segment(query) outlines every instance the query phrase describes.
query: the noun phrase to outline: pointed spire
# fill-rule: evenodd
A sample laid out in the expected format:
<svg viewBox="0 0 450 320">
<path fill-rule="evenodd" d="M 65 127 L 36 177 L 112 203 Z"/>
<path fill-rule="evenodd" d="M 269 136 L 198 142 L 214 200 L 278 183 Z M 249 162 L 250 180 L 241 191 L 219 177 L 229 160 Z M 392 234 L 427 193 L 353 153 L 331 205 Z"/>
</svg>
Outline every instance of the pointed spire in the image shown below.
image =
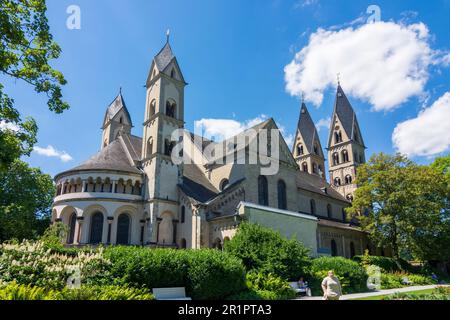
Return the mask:
<svg viewBox="0 0 450 320">
<path fill-rule="evenodd" d="M 302 101 L 300 114 L 297 127 L 297 135 L 300 134 L 305 144 L 306 149 L 309 153 L 313 153 L 314 149 L 314 144 L 317 139 L 318 141 L 318 135 L 316 127 L 311 117 L 307 108 L 306 104 Z M 320 145 L 320 140 L 319 143 Z"/>
</svg>

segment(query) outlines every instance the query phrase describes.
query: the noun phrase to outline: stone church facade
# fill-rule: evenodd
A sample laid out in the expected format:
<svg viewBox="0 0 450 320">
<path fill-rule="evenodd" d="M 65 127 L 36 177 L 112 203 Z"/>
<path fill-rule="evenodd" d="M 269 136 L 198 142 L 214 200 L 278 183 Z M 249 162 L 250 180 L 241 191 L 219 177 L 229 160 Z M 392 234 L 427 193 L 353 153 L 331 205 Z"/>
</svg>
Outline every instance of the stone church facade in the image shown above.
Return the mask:
<svg viewBox="0 0 450 320">
<path fill-rule="evenodd" d="M 203 151 L 216 143 L 184 130 L 182 138 L 183 150 L 189 150 L 190 156 L 202 158 L 202 163 L 174 163 L 171 155 L 178 141 L 171 140 L 173 130 L 184 129 L 184 92 L 186 83 L 175 55 L 168 42 L 153 59 L 146 84 L 146 99 L 142 138 L 131 134 L 133 124 L 122 94 L 118 95 L 106 110 L 102 128 L 101 151 L 79 166 L 56 175 L 55 180 L 57 191 L 53 206 L 53 221 L 60 221 L 68 226 L 67 245 L 103 244 L 140 245 L 155 247 L 192 248 L 221 248 L 224 242 L 232 238 L 241 222 L 247 219 L 255 219 L 290 236 L 295 234 L 312 249 L 312 255 L 337 255 L 349 257 L 369 249 L 372 254 L 384 254 L 381 249 L 373 248 L 368 241 L 367 235 L 345 216 L 344 209 L 351 205 L 358 165 L 365 162 L 365 147 L 355 112 L 339 84 L 337 90 L 328 143 L 328 151 L 330 184 L 325 179 L 325 155 L 315 126 L 306 106 L 302 102 L 294 146 L 291 151 L 280 134 L 278 174 L 272 175 L 261 175 L 261 165 L 235 162 L 221 164 L 213 161 L 214 155 L 206 156 Z M 272 118 L 250 129 L 256 131 L 258 140 L 260 132 L 278 128 Z M 237 154 L 236 145 L 224 153 Z M 244 145 L 243 154 L 249 153 Z"/>
</svg>

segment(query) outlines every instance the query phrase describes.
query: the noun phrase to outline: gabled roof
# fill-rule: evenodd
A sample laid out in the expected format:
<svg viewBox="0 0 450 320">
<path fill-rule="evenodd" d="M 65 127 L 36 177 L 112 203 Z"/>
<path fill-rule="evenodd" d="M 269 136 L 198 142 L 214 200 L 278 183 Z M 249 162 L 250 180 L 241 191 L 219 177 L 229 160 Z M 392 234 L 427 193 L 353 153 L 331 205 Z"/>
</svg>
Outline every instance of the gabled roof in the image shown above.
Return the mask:
<svg viewBox="0 0 450 320">
<path fill-rule="evenodd" d="M 305 144 L 306 149 L 308 153 L 313 153 L 314 149 L 314 142 L 317 141 L 319 145 L 320 150 L 320 154 L 323 155 L 322 148 L 317 130 L 308 110 L 305 103 L 302 103 L 301 108 L 300 114 L 297 127 L 297 136 L 299 133 L 302 137 Z"/>
<path fill-rule="evenodd" d="M 204 203 L 218 195 L 219 191 L 215 188 L 196 165 L 192 164 L 185 164 L 183 171 L 183 178 L 182 182 L 178 185 L 180 188 L 187 196 L 192 198 L 201 203 Z"/>
<path fill-rule="evenodd" d="M 332 145 L 331 144 L 333 133 L 334 121 L 336 117 L 339 119 L 346 134 L 350 140 L 355 140 L 355 135 L 358 134 L 361 140 L 360 142 L 364 147 L 364 143 L 361 136 L 360 131 L 359 125 L 357 120 L 356 115 L 352 106 L 345 94 L 340 84 L 338 84 L 334 105 L 334 109 L 330 131 L 328 147 Z"/>
<path fill-rule="evenodd" d="M 125 113 L 131 125 L 132 125 L 131 117 L 126 106 L 124 99 L 121 93 L 119 93 L 119 94 L 112 102 L 108 107 L 106 111 L 104 122 L 104 125 L 110 121 L 123 109 Z"/>
<path fill-rule="evenodd" d="M 298 188 L 319 194 L 325 197 L 327 197 L 344 202 L 349 203 L 346 199 L 322 178 L 319 176 L 306 173 L 307 172 L 299 171 L 297 173 L 297 180 L 296 178 L 297 188 Z"/>
</svg>

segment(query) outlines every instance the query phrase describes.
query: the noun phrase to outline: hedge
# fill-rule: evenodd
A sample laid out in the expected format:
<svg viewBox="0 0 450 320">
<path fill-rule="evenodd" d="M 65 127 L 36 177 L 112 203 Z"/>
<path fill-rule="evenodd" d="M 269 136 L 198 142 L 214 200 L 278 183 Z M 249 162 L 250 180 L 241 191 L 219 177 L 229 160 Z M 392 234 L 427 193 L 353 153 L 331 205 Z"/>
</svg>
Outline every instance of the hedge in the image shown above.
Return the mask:
<svg viewBox="0 0 450 320">
<path fill-rule="evenodd" d="M 105 250 L 104 256 L 112 262 L 110 272 L 116 283 L 139 287 L 145 287 L 149 289 L 165 287 L 186 287 L 187 295 L 197 300 L 214 300 L 223 299 L 231 295 L 239 293 L 245 289 L 245 269 L 240 260 L 228 254 L 215 250 L 184 250 L 162 249 L 152 249 L 136 247 L 110 247 Z"/>
<path fill-rule="evenodd" d="M 341 282 L 343 293 L 346 294 L 358 292 L 363 292 L 367 291 L 367 275 L 365 269 L 356 262 L 342 257 L 321 257 L 312 260 L 310 282 L 310 286 L 314 295 L 322 295 L 321 284 L 322 280 L 327 276 L 328 271 L 333 270 L 335 274 Z"/>
</svg>

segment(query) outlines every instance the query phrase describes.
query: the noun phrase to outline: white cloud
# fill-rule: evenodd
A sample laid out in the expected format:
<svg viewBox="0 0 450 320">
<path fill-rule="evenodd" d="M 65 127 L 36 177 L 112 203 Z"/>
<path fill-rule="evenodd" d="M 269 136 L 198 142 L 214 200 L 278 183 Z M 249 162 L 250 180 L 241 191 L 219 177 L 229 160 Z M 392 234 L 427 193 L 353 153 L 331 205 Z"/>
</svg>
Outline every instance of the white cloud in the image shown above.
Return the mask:
<svg viewBox="0 0 450 320">
<path fill-rule="evenodd" d="M 327 117 L 329 118 L 325 118 L 321 119 L 315 124 L 318 131 L 320 132 L 322 128 L 327 129 L 331 128 L 330 127 L 331 121 L 331 117 Z"/>
<path fill-rule="evenodd" d="M 447 92 L 429 107 L 420 112 L 416 118 L 398 124 L 393 132 L 392 139 L 394 146 L 398 151 L 409 156 L 433 156 L 449 150 L 450 144 L 450 92 Z"/>
<path fill-rule="evenodd" d="M 348 94 L 366 101 L 372 104 L 375 111 L 390 111 L 414 96 L 421 96 L 429 77 L 429 66 L 445 63 L 442 57 L 445 53 L 432 50 L 430 46 L 431 38 L 427 26 L 422 23 L 407 25 L 399 24 L 392 22 L 378 22 L 339 30 L 325 30 L 320 28 L 310 36 L 308 45 L 298 52 L 292 62 L 285 67 L 286 90 L 292 95 L 301 96 L 303 91 L 307 100 L 318 106 L 322 103 L 324 91 L 328 88 L 336 86 L 336 76 L 339 72 L 344 89 Z"/>
<path fill-rule="evenodd" d="M 16 132 L 20 131 L 20 127 L 19 126 L 15 124 L 10 122 L 5 122 L 7 121 L 3 120 L 1 121 L 0 122 L 0 131 L 10 130 L 14 132 Z"/>
<path fill-rule="evenodd" d="M 48 147 L 44 148 L 36 146 L 33 149 L 37 154 L 48 157 L 54 157 L 58 158 L 63 162 L 68 162 L 74 159 L 66 152 L 64 151 L 59 151 L 52 146 L 50 144 Z"/>
<path fill-rule="evenodd" d="M 316 0 L 298 0 L 298 1 L 294 3 L 294 9 L 302 8 L 314 5 L 318 3 L 320 1 Z"/>
<path fill-rule="evenodd" d="M 269 118 L 265 115 L 261 115 L 257 117 L 243 122 L 230 119 L 202 119 L 194 122 L 195 132 L 200 135 L 210 139 L 214 138 L 215 141 L 219 141 L 227 139 L 240 133 L 245 130 L 250 128 L 258 124 L 267 120 Z"/>
</svg>

